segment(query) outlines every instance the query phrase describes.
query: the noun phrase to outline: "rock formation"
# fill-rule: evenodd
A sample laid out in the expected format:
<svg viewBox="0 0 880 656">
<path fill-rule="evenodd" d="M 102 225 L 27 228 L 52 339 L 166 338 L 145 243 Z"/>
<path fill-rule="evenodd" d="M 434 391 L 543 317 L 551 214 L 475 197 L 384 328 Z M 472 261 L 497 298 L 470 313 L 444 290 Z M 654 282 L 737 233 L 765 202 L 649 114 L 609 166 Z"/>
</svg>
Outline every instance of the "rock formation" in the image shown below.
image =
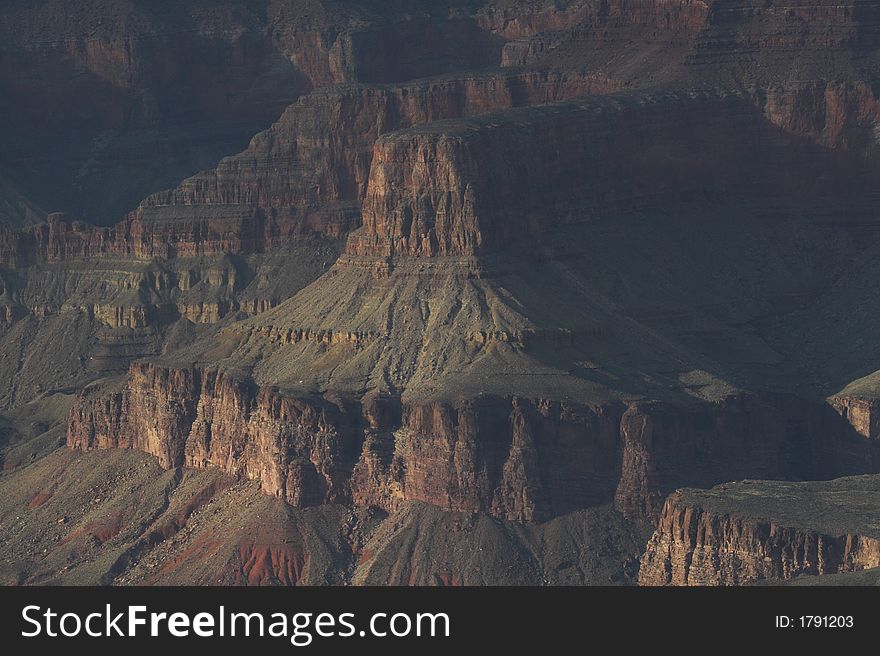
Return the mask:
<svg viewBox="0 0 880 656">
<path fill-rule="evenodd" d="M 699 491 L 687 490 L 670 495 L 666 502 L 657 528 L 642 559 L 639 580 L 641 585 L 742 585 L 764 580 L 787 580 L 803 575 L 821 575 L 856 571 L 880 566 L 880 543 L 875 526 L 870 526 L 871 511 L 876 512 L 876 475 L 821 483 L 801 483 L 785 484 L 757 481 L 746 481 L 709 490 L 702 499 Z M 765 507 L 757 505 L 762 494 Z"/>
<path fill-rule="evenodd" d="M 265 492 L 301 507 L 344 501 L 395 511 L 403 501 L 421 501 L 452 510 L 482 512 L 508 520 L 541 521 L 576 510 L 613 501 L 624 516 L 642 520 L 655 520 L 665 494 L 687 481 L 708 485 L 743 476 L 827 478 L 843 472 L 877 468 L 878 451 L 849 433 L 835 413 L 790 399 L 729 398 L 721 404 L 682 408 L 671 404 L 585 406 L 547 400 L 484 398 L 454 403 L 404 404 L 387 397 L 367 396 L 359 404 L 330 396 L 296 397 L 272 388 L 256 388 L 215 370 L 169 368 L 147 363 L 134 363 L 122 390 L 88 389 L 72 408 L 68 423 L 68 446 L 79 449 L 134 448 L 155 455 L 162 467 L 217 467 L 228 473 L 259 479 Z"/>
<path fill-rule="evenodd" d="M 0 574 L 11 582 L 371 583 L 436 584 L 634 581 L 650 584 L 739 584 L 852 571 L 880 564 L 868 514 L 850 513 L 832 498 L 869 499 L 873 478 L 843 478 L 880 472 L 876 322 L 878 137 L 878 11 L 870 2 L 714 0 L 446 0 L 428 5 L 323 0 L 234 3 L 100 1 L 75 16 L 53 1 L 0 9 L 0 453 L 1 523 L 13 522 L 12 544 L 48 545 L 20 567 L 0 562 Z M 819 500 L 835 523 L 796 513 L 780 499 Z M 68 504 L 65 494 L 103 499 Z M 106 481 L 85 474 L 92 462 Z"/>
</svg>

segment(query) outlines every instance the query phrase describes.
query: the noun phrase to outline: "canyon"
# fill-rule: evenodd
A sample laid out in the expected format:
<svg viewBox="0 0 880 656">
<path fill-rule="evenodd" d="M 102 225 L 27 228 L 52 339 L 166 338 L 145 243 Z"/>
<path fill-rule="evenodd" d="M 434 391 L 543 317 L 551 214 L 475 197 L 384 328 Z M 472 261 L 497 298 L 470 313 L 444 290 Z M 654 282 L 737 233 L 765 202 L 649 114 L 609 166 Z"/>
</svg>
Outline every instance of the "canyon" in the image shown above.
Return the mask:
<svg viewBox="0 0 880 656">
<path fill-rule="evenodd" d="M 880 468 L 876 278 L 880 16 L 872 2 L 709 0 L 446 1 L 414 8 L 406 3 L 344 0 L 142 4 L 103 0 L 76 14 L 50 1 L 3 8 L 0 89 L 0 576 L 5 583 L 170 584 L 543 584 L 744 585 L 849 576 L 880 566 L 873 500 Z"/>
</svg>

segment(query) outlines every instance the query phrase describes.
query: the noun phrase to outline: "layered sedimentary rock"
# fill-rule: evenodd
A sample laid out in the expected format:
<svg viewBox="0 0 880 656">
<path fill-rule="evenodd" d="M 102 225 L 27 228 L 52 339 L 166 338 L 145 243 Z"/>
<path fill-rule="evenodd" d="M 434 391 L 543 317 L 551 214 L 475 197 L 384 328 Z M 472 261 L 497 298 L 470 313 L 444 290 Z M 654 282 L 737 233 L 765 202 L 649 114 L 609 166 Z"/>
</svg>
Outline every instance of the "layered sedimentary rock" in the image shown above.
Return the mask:
<svg viewBox="0 0 880 656">
<path fill-rule="evenodd" d="M 542 107 L 519 109 L 463 121 L 433 123 L 386 135 L 377 140 L 363 212 L 364 228 L 349 239 L 348 254 L 392 256 L 475 255 L 499 250 L 511 241 L 608 214 L 683 203 L 710 202 L 741 195 L 758 205 L 775 203 L 778 197 L 798 189 L 805 194 L 828 182 L 821 177 L 826 173 L 815 161 L 805 163 L 800 156 L 812 147 L 772 128 L 744 97 L 721 93 L 627 93 Z"/>
<path fill-rule="evenodd" d="M 611 0 L 600 2 L 549 3 L 526 8 L 521 6 L 497 7 L 483 11 L 484 22 L 513 40 L 504 45 L 503 62 L 518 65 L 551 61 L 617 67 L 635 81 L 660 75 L 665 83 L 680 78 L 710 78 L 718 82 L 791 79 L 787 65 L 797 62 L 799 78 L 858 71 L 860 55 L 870 51 L 877 42 L 877 7 L 871 2 L 821 0 L 794 4 L 776 0 L 649 0 Z"/>
<path fill-rule="evenodd" d="M 864 152 L 874 152 L 877 145 L 876 131 L 880 116 L 880 105 L 874 85 L 864 81 L 831 82 L 822 80 L 790 88 L 781 85 L 769 88 L 760 100 L 768 120 L 790 132 L 806 136 L 827 147 Z"/>
<path fill-rule="evenodd" d="M 621 421 L 621 435 L 624 446 L 622 479 L 617 489 L 616 503 L 623 512 L 631 516 L 659 517 L 667 491 L 686 486 L 709 487 L 720 481 L 747 478 L 813 479 L 876 471 L 880 463 L 875 445 L 864 440 L 826 404 L 785 395 L 753 396 L 730 397 L 717 407 L 691 407 L 685 412 L 661 403 L 650 403 L 630 408 Z"/>
<path fill-rule="evenodd" d="M 880 436 L 880 398 L 878 398 L 878 380 L 880 380 L 880 372 L 875 372 L 851 382 L 838 392 L 828 398 L 828 402 L 845 420 L 849 422 L 857 433 L 868 440 L 876 441 Z"/>
<path fill-rule="evenodd" d="M 390 82 L 497 65 L 503 40 L 477 25 L 466 3 L 446 3 L 402 10 L 377 5 L 313 0 L 306 2 L 259 2 L 249 7 L 162 2 L 144 6 L 129 2 L 97 2 L 82 11 L 68 12 L 62 2 L 47 2 L 37 6 L 3 8 L 0 55 L 0 116 L 4 130 L 3 169 L 37 193 L 38 204 L 50 211 L 64 209 L 101 225 L 116 221 L 149 193 L 165 188 L 241 149 L 252 135 L 278 117 L 284 107 L 311 89 L 344 82 Z"/>
<path fill-rule="evenodd" d="M 269 130 L 259 133 L 244 152 L 222 160 L 216 168 L 196 175 L 171 190 L 149 196 L 120 223 L 102 229 L 60 214 L 50 214 L 46 223 L 27 230 L 0 232 L 0 264 L 14 267 L 102 255 L 122 255 L 136 258 L 201 256 L 219 253 L 248 254 L 282 246 L 304 233 L 318 233 L 333 238 L 343 237 L 360 224 L 360 206 L 366 192 L 374 143 L 381 134 L 439 119 L 469 116 L 501 108 L 554 102 L 591 93 L 604 93 L 614 88 L 613 82 L 599 75 L 507 71 L 467 76 L 430 79 L 397 86 L 350 86 L 312 93 L 290 106 Z"/>
<path fill-rule="evenodd" d="M 614 83 L 602 76 L 542 71 L 518 72 L 511 71 L 427 79 L 397 86 L 363 86 L 336 88 L 308 95 L 290 107 L 270 129 L 256 136 L 246 151 L 223 160 L 218 167 L 187 180 L 173 190 L 146 198 L 140 211 L 142 221 L 183 221 L 230 206 L 260 207 L 267 217 L 264 240 L 267 245 L 289 239 L 291 233 L 309 229 L 338 237 L 360 224 L 359 207 L 365 195 L 374 142 L 380 135 L 417 124 L 443 119 L 471 116 L 502 108 L 548 103 L 613 89 Z"/>
<path fill-rule="evenodd" d="M 766 481 L 749 481 L 721 486 L 708 491 L 686 490 L 672 494 L 665 503 L 659 523 L 642 559 L 638 582 L 643 585 L 742 585 L 764 580 L 787 580 L 803 575 L 819 575 L 855 571 L 880 566 L 880 537 L 875 529 L 877 476 L 866 476 L 819 483 L 782 483 Z"/>
<path fill-rule="evenodd" d="M 695 39 L 708 24 L 713 3 L 700 0 L 687 0 L 683 2 L 664 0 L 645 2 L 629 0 L 611 0 L 604 2 L 573 2 L 562 5 L 555 3 L 529 7 L 494 7 L 486 10 L 481 17 L 483 21 L 511 40 L 505 44 L 502 53 L 502 64 L 515 66 L 545 60 L 553 56 L 553 51 L 561 50 L 562 58 L 579 56 L 585 61 L 598 58 L 601 62 L 611 58 L 613 53 L 627 52 L 624 43 L 637 53 L 641 47 L 667 50 L 666 56 L 675 62 L 676 48 Z M 626 41 L 637 33 L 642 41 L 637 48 Z"/>
<path fill-rule="evenodd" d="M 834 396 L 829 401 L 830 405 L 845 419 L 851 424 L 858 434 L 868 439 L 876 440 L 880 434 L 880 405 L 876 399 L 866 399 L 848 396 Z"/>
<path fill-rule="evenodd" d="M 20 230 L 0 233 L 0 406 L 14 408 L 36 397 L 78 392 L 67 421 L 67 444 L 75 450 L 126 448 L 151 453 L 168 473 L 135 478 L 164 481 L 145 507 L 173 498 L 181 480 L 205 481 L 180 508 L 120 539 L 132 516 L 122 488 L 108 516 L 77 511 L 42 538 L 55 571 L 96 547 L 120 548 L 98 580 L 124 582 L 338 583 L 598 582 L 589 569 L 602 550 L 642 522 L 660 523 L 642 566 L 644 583 L 725 583 L 857 569 L 877 563 L 877 536 L 855 524 L 823 525 L 764 510 L 727 508 L 672 491 L 747 477 L 814 479 L 879 470 L 875 402 L 853 390 L 822 400 L 844 381 L 880 365 L 871 309 L 858 295 L 877 249 L 850 230 L 852 221 L 875 225 L 878 10 L 868 3 L 713 0 L 449 1 L 417 7 L 405 3 L 319 2 L 122 5 L 100 25 L 103 3 L 79 26 L 54 4 L 4 13 L 0 87 L 16 104 L 0 102 L 7 147 L 0 155 L 0 200 Z M 67 505 L 43 480 L 6 511 L 18 523 L 20 506 L 41 521 Z M 5 465 L 26 471 L 27 452 L 1 446 Z M 514 574 L 487 576 L 495 544 Z M 10 581 L 78 580 L 47 569 L 34 578 L 11 571 Z M 392 513 L 376 539 L 368 539 L 362 523 Z M 116 453 L 107 468 L 153 467 Z M 103 454 L 64 453 L 69 463 L 101 462 Z M 38 208 L 68 210 L 30 228 Z M 810 303 L 824 294 L 839 300 L 825 314 Z M 61 433 L 36 430 L 45 454 Z M 463 563 L 460 554 L 485 548 L 490 559 Z M 615 581 L 628 581 L 636 568 L 619 560 Z M 816 335 L 828 342 L 825 362 L 814 358 Z M 38 178 L 48 193 L 20 184 Z M 207 508 L 215 496 L 234 508 Z"/>
<path fill-rule="evenodd" d="M 169 369 L 144 364 L 133 365 L 126 389 L 90 400 L 71 415 L 70 446 L 82 448 L 116 447 L 140 449 L 155 455 L 163 467 L 204 466 L 212 465 L 233 473 L 261 479 L 264 491 L 298 505 L 314 505 L 337 500 L 356 457 L 356 431 L 345 407 L 321 400 L 305 401 L 282 396 L 271 390 L 257 390 L 217 372 L 205 372 L 195 369 Z"/>
<path fill-rule="evenodd" d="M 251 315 L 266 311 L 289 293 L 289 288 L 309 282 L 321 272 L 327 258 L 335 256 L 336 251 L 332 244 L 312 241 L 306 249 L 279 251 L 272 255 L 238 259 L 227 256 L 177 258 L 163 262 L 109 256 L 90 261 L 85 257 L 74 263 L 51 262 L 25 270 L 0 272 L 0 304 L 3 319 L 10 324 L 28 316 L 42 320 L 51 315 L 67 312 L 82 312 L 111 328 L 140 328 L 164 326 L 182 317 L 197 323 L 214 323 L 230 314 Z M 296 257 L 295 263 L 286 262 L 287 257 Z"/>
<path fill-rule="evenodd" d="M 146 363 L 134 363 L 124 386 L 116 391 L 87 390 L 69 414 L 68 446 L 81 449 L 116 447 L 141 449 L 156 456 L 163 467 L 218 467 L 229 473 L 260 479 L 263 491 L 301 507 L 343 500 L 394 510 L 403 500 L 418 500 L 452 510 L 485 512 L 504 519 L 538 521 L 612 500 L 628 518 L 655 519 L 662 496 L 685 480 L 710 484 L 743 476 L 824 477 L 855 470 L 873 471 L 877 456 L 869 444 L 851 438 L 834 420 L 838 415 L 784 399 L 733 398 L 716 405 L 683 408 L 668 404 L 591 406 L 543 400 L 487 398 L 451 403 L 404 403 L 374 394 L 357 403 L 331 395 L 299 397 L 241 382 L 227 374 L 197 368 L 177 369 Z"/>
<path fill-rule="evenodd" d="M 199 338 L 204 339 L 224 323 L 265 312 L 319 276 L 339 252 L 336 243 L 308 238 L 297 246 L 240 258 L 225 255 L 157 261 L 110 255 L 39 264 L 23 269 L 0 269 L 0 405 L 8 409 L 48 390 L 78 387 L 102 376 L 124 374 L 133 359 L 156 355 Z"/>
</svg>

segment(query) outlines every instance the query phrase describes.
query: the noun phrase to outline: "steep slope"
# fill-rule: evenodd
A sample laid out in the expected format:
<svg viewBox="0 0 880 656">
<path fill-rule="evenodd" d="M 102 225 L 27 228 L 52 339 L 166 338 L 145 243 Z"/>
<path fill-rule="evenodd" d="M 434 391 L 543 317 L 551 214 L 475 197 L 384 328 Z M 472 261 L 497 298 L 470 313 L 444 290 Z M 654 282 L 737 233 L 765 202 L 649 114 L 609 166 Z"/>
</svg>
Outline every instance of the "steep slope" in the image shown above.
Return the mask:
<svg viewBox="0 0 880 656">
<path fill-rule="evenodd" d="M 189 178 L 173 189 L 151 195 L 121 222 L 108 228 L 98 228 L 59 214 L 50 216 L 46 224 L 27 230 L 10 230 L 0 233 L 0 263 L 20 268 L 36 263 L 109 254 L 140 258 L 208 255 L 216 253 L 248 254 L 284 246 L 313 231 L 330 238 L 341 238 L 360 225 L 360 206 L 365 196 L 374 143 L 381 134 L 429 121 L 482 114 L 495 109 L 546 103 L 613 89 L 613 83 L 602 77 L 576 73 L 494 71 L 478 74 L 422 79 L 399 85 L 333 87 L 307 95 L 289 107 L 269 129 L 256 135 L 245 151 L 222 160 L 217 167 Z"/>
<path fill-rule="evenodd" d="M 153 2 L 94 0 L 73 12 L 56 0 L 4 3 L 0 25 L 0 123 L 3 135 L 0 168 L 47 211 L 65 211 L 98 224 L 114 223 L 149 193 L 173 186 L 183 178 L 215 164 L 222 156 L 242 149 L 252 135 L 278 117 L 286 105 L 311 89 L 341 82 L 389 82 L 499 64 L 502 39 L 482 30 L 468 13 L 469 2 L 442 2 L 415 9 L 405 3 L 332 1 L 235 3 Z"/>
<path fill-rule="evenodd" d="M 878 476 L 863 476 L 824 482 L 786 483 L 771 481 L 745 481 L 723 485 L 709 490 L 681 490 L 667 499 L 659 524 L 642 559 L 639 582 L 644 585 L 716 585 L 747 584 L 762 580 L 787 580 L 803 575 L 821 575 L 856 571 L 880 566 L 880 537 L 877 520 Z"/>
<path fill-rule="evenodd" d="M 118 450 L 83 454 L 75 451 L 57 452 L 4 475 L 0 481 L 0 521 L 5 529 L 0 542 L 0 580 L 7 584 L 298 585 L 335 584 L 375 585 L 391 582 L 426 585 L 579 583 L 631 583 L 644 535 L 608 509 L 594 509 L 530 527 L 471 514 L 448 513 L 420 504 L 407 504 L 390 517 L 376 510 L 351 510 L 337 504 L 300 510 L 261 494 L 254 483 L 236 481 L 215 471 L 162 471 L 148 455 Z M 434 556 L 441 551 L 439 536 L 453 536 L 441 561 Z M 432 547 L 422 556 L 409 545 L 426 542 Z M 474 551 L 459 548 L 467 542 L 454 536 L 467 536 Z"/>
<path fill-rule="evenodd" d="M 0 269 L 0 407 L 13 408 L 51 390 L 76 389 L 99 377 L 124 373 L 132 360 L 166 351 L 211 334 L 222 321 L 228 322 L 266 310 L 315 279 L 338 254 L 338 245 L 317 238 L 271 253 L 239 258 L 226 255 L 182 258 L 167 261 L 134 260 L 116 256 L 37 265 L 24 269 Z"/>
<path fill-rule="evenodd" d="M 780 312 L 797 306 L 799 294 L 828 273 L 827 260 L 812 246 L 838 228 L 806 201 L 834 183 L 821 164 L 836 157 L 769 124 L 744 98 L 728 94 L 625 94 L 420 125 L 377 140 L 364 205 L 364 226 L 349 237 L 346 254 L 327 274 L 275 308 L 219 331 L 215 339 L 174 353 L 172 361 L 133 366 L 123 388 L 88 390 L 71 414 L 68 443 L 76 448 L 131 447 L 154 453 L 165 467 L 213 466 L 261 480 L 264 491 L 300 506 L 346 501 L 395 511 L 402 501 L 420 500 L 454 510 L 481 511 L 509 520 L 537 521 L 612 500 L 627 517 L 656 520 L 664 495 L 687 481 L 708 485 L 743 476 L 818 478 L 876 470 L 876 445 L 863 440 L 819 398 L 792 398 L 790 379 L 803 363 L 786 356 L 784 334 L 754 330 Z M 612 259 L 643 249 L 652 261 L 622 272 Z M 697 227 L 703 234 L 685 249 L 670 228 Z M 798 218 L 771 219 L 785 202 Z M 523 238 L 542 236 L 544 248 L 522 247 Z M 692 271 L 716 269 L 717 278 L 694 280 Z M 666 254 L 695 260 L 658 265 Z M 778 246 L 758 255 L 751 240 Z M 798 262 L 802 277 L 792 280 L 790 262 Z M 643 295 L 627 298 L 619 289 L 640 289 Z M 605 243 L 607 262 L 593 261 Z M 596 276 L 606 265 L 616 278 Z M 732 237 L 748 224 L 750 237 Z"/>
<path fill-rule="evenodd" d="M 644 583 L 723 583 L 872 566 L 875 538 L 841 513 L 842 529 L 795 518 L 769 505 L 721 520 L 698 493 L 669 493 L 741 479 L 825 479 L 880 470 L 873 378 L 880 365 L 871 282 L 876 276 L 878 14 L 872 2 L 709 0 L 504 0 L 471 3 L 327 2 L 233 3 L 94 4 L 81 22 L 53 17 L 57 4 L 11 4 L 0 82 L 30 112 L 8 118 L 11 198 L 74 211 L 0 235 L 3 324 L 1 356 L 5 486 L 16 551 L 31 542 L 47 550 L 4 572 L 12 582 L 447 583 L 632 582 L 641 526 L 659 526 L 641 565 Z M 71 504 L 72 552 L 54 515 L 78 495 L 89 466 L 107 483 L 108 516 Z M 870 494 L 847 480 L 825 484 L 856 500 Z M 770 543 L 756 516 L 783 521 Z M 45 500 L 44 480 L 57 480 L 64 491 Z M 707 537 L 695 568 L 693 532 Z M 52 453 L 63 431 L 71 452 Z M 48 39 L 27 45 L 36 28 Z"/>
</svg>

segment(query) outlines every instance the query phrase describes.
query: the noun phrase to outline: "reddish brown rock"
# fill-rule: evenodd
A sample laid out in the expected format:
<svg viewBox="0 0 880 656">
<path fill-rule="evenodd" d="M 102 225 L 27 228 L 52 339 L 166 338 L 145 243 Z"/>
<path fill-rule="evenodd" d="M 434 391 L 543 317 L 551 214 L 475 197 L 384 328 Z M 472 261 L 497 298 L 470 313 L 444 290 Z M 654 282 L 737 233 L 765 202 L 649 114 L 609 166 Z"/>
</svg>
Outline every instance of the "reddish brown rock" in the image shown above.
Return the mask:
<svg viewBox="0 0 880 656">
<path fill-rule="evenodd" d="M 301 507 L 336 501 L 347 488 L 350 471 L 357 456 L 357 436 L 346 408 L 324 400 L 304 400 L 283 396 L 270 389 L 256 390 L 218 372 L 195 369 L 171 369 L 148 364 L 134 364 L 130 370 L 129 381 L 124 391 L 91 399 L 87 392 L 81 405 L 71 412 L 68 445 L 82 449 L 116 447 L 140 449 L 157 457 L 163 467 L 218 467 L 230 473 L 261 479 L 264 491 Z"/>
<path fill-rule="evenodd" d="M 745 478 L 826 478 L 845 474 L 873 471 L 880 463 L 874 446 L 860 441 L 828 406 L 785 396 L 742 395 L 729 397 L 717 404 L 686 406 L 657 403 L 633 404 L 622 417 L 620 431 L 623 448 L 621 477 L 615 495 L 616 506 L 627 516 L 649 518 L 655 522 L 660 515 L 665 496 L 669 491 L 686 485 L 708 487 L 721 481 Z"/>
<path fill-rule="evenodd" d="M 4 158 L 23 187 L 35 190 L 37 205 L 49 211 L 61 209 L 103 226 L 117 220 L 148 194 L 167 187 L 241 149 L 252 135 L 269 124 L 296 98 L 316 88 L 347 82 L 387 83 L 498 65 L 503 39 L 480 27 L 467 3 L 413 6 L 404 11 L 379 5 L 364 6 L 318 0 L 272 2 L 243 7 L 186 2 L 145 5 L 100 0 L 77 12 L 68 12 L 64 3 L 53 0 L 36 5 L 0 7 L 0 130 L 3 134 Z"/>
<path fill-rule="evenodd" d="M 749 201 L 760 206 L 796 189 L 806 194 L 815 189 L 824 170 L 800 157 L 809 146 L 768 125 L 745 97 L 721 93 L 624 93 L 543 107 L 517 109 L 457 122 L 439 122 L 386 135 L 377 140 L 363 212 L 364 227 L 349 238 L 349 255 L 411 256 L 470 255 L 496 251 L 513 240 L 555 229 L 562 225 L 631 210 L 724 198 L 748 190 Z"/>
<path fill-rule="evenodd" d="M 164 467 L 218 467 L 229 473 L 260 479 L 263 491 L 300 507 L 344 500 L 394 511 L 402 500 L 419 500 L 450 510 L 485 512 L 507 520 L 538 521 L 613 500 L 626 517 L 655 522 L 663 495 L 685 483 L 708 485 L 740 477 L 825 477 L 876 469 L 878 457 L 870 443 L 851 437 L 835 412 L 786 398 L 731 397 L 721 403 L 689 406 L 660 403 L 592 407 L 565 402 L 487 397 L 457 402 L 409 403 L 400 408 L 394 399 L 372 395 L 359 403 L 326 396 L 298 397 L 244 383 L 216 370 L 170 368 L 148 363 L 135 363 L 121 392 L 86 391 L 69 414 L 67 445 L 81 449 L 116 447 L 141 449 L 156 456 Z"/>
<path fill-rule="evenodd" d="M 820 575 L 854 571 L 880 566 L 880 539 L 869 528 L 865 534 L 858 528 L 850 530 L 822 526 L 829 516 L 817 517 L 814 525 L 799 518 L 762 519 L 729 511 L 719 511 L 700 505 L 700 492 L 694 491 L 696 499 L 688 492 L 673 494 L 667 499 L 658 525 L 642 558 L 639 579 L 640 585 L 742 585 L 764 580 L 788 580 L 804 574 Z M 809 513 L 818 502 L 812 497 L 794 501 L 802 505 L 804 513 Z M 830 483 L 806 483 L 800 485 L 818 487 L 845 484 L 835 480 Z M 766 482 L 751 483 L 756 500 Z M 789 484 L 790 492 L 800 484 Z M 851 503 L 858 497 L 848 496 Z"/>
<path fill-rule="evenodd" d="M 151 195 L 121 222 L 108 228 L 93 227 L 60 214 L 50 215 L 46 224 L 20 231 L 0 231 L 0 265 L 15 267 L 101 255 L 120 255 L 142 259 L 212 255 L 218 253 L 249 254 L 285 245 L 303 233 L 315 232 L 340 239 L 360 224 L 360 206 L 366 192 L 374 142 L 381 134 L 433 120 L 475 115 L 500 108 L 546 103 L 614 89 L 614 83 L 601 76 L 572 73 L 502 72 L 419 81 L 406 85 L 382 87 L 346 86 L 308 95 L 290 107 L 269 130 L 259 133 L 244 152 L 221 161 L 217 168 L 187 179 L 175 189 Z"/>
<path fill-rule="evenodd" d="M 830 397 L 829 403 L 841 416 L 849 422 L 857 433 L 867 439 L 876 440 L 880 437 L 880 401 L 872 398 L 861 398 L 844 395 Z"/>
</svg>

